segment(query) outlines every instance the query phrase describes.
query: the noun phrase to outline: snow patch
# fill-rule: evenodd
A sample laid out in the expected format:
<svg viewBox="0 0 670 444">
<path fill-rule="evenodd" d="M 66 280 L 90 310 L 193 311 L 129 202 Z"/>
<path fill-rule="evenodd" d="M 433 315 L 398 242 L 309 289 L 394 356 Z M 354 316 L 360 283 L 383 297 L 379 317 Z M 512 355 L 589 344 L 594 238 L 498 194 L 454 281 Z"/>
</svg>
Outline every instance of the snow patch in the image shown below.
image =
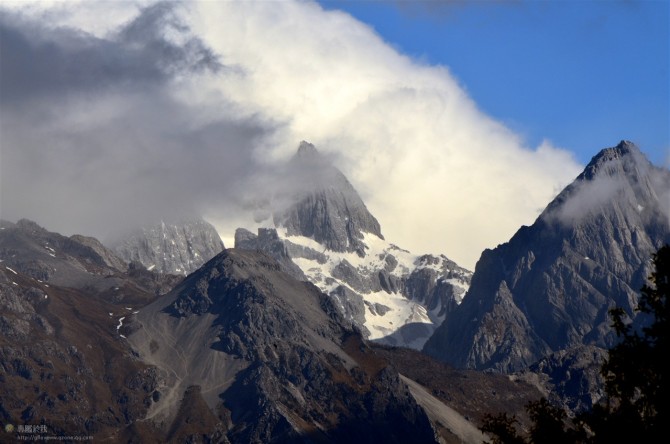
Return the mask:
<svg viewBox="0 0 670 444">
<path fill-rule="evenodd" d="M 363 258 L 354 252 L 337 252 L 329 250 L 311 238 L 300 236 L 288 236 L 285 227 L 278 227 L 277 231 L 279 238 L 315 251 L 325 257 L 325 263 L 302 257 L 292 257 L 293 261 L 303 272 L 310 281 L 326 294 L 330 294 L 341 285 L 361 295 L 369 305 L 380 304 L 388 307 L 389 311 L 383 314 L 373 313 L 366 303 L 364 325 L 370 332 L 369 340 L 381 339 L 394 333 L 407 324 L 424 324 L 431 331 L 438 327 L 445 317 L 439 314 L 442 308 L 440 305 L 429 311 L 417 301 L 409 300 L 401 292 L 389 293 L 385 291 L 355 291 L 346 282 L 333 277 L 333 270 L 345 261 L 355 269 L 355 273 L 364 277 L 376 276 L 381 270 L 389 270 L 388 274 L 397 278 L 405 278 L 415 270 L 430 269 L 436 272 L 438 278 L 463 291 L 456 292 L 456 302 L 460 303 L 469 286 L 457 278 L 445 278 L 443 273 L 452 271 L 447 268 L 446 257 L 413 254 L 370 233 L 363 233 L 363 242 L 366 248 Z M 403 345 L 421 349 L 428 337 L 422 337 Z M 387 262 L 389 256 L 396 260 Z"/>
</svg>

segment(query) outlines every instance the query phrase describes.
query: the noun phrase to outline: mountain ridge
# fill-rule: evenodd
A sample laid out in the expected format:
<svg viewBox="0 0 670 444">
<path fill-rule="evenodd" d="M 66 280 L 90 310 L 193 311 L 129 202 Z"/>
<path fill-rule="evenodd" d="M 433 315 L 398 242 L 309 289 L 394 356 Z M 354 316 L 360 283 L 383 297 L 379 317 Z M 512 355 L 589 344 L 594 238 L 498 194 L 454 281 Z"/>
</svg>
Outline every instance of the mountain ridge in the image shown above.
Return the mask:
<svg viewBox="0 0 670 444">
<path fill-rule="evenodd" d="M 165 393 L 155 405 L 152 416 L 172 411 L 164 417 L 169 424 L 179 404 L 180 392 L 195 385 L 209 395 L 203 398 L 227 424 L 224 432 L 232 442 L 308 442 L 312 440 L 336 440 L 348 436 L 360 441 L 372 439 L 400 443 L 412 439 L 418 442 L 435 442 L 433 427 L 397 375 L 365 345 L 359 334 L 342 316 L 331 299 L 311 284 L 298 281 L 283 272 L 277 262 L 261 252 L 227 249 L 188 277 L 170 293 L 140 311 L 129 325 L 129 341 L 138 351 L 140 358 L 157 367 L 166 380 Z M 170 348 L 176 346 L 186 355 L 175 363 Z"/>
<path fill-rule="evenodd" d="M 154 225 L 141 227 L 111 242 L 109 246 L 122 258 L 128 262 L 138 262 L 148 269 L 163 273 L 186 275 L 194 271 L 225 248 L 219 234 L 213 225 L 199 217 L 191 217 L 173 221 L 162 221 Z"/>
<path fill-rule="evenodd" d="M 510 241 L 483 252 L 474 272 L 470 289 L 463 301 L 426 343 L 424 351 L 456 366 L 509 372 L 521 370 L 553 352 L 579 345 L 596 345 L 604 349 L 613 343 L 615 336 L 609 325 L 608 309 L 616 305 L 622 307 L 632 316 L 639 289 L 649 275 L 651 254 L 670 239 L 666 197 L 670 199 L 670 171 L 653 166 L 632 143 L 623 141 L 618 146 L 600 151 L 580 175 L 549 204 L 532 226 L 520 228 Z"/>
</svg>

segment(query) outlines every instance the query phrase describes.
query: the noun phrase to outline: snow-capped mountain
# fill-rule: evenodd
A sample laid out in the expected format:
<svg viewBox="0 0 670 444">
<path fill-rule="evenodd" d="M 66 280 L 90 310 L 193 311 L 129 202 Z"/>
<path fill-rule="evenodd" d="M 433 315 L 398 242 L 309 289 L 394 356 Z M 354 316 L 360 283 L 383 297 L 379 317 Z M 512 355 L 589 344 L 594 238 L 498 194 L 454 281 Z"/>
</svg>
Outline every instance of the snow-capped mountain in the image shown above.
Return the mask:
<svg viewBox="0 0 670 444">
<path fill-rule="evenodd" d="M 385 240 L 378 222 L 367 209 L 359 195 L 343 174 L 323 158 L 311 144 L 303 141 L 292 161 L 291 167 L 304 174 L 303 187 L 296 191 L 292 204 L 273 215 L 274 228 L 259 228 L 257 235 L 245 229 L 238 229 L 235 236 L 235 248 L 261 250 L 271 255 L 281 263 L 284 270 L 296 277 L 308 280 L 335 299 L 342 313 L 359 327 L 367 338 L 392 345 L 407 346 L 420 349 L 434 330 L 460 301 L 469 285 L 471 273 L 443 255 L 438 256 L 413 254 Z"/>
<path fill-rule="evenodd" d="M 484 436 L 477 430 L 483 414 L 500 404 L 517 413 L 528 400 L 538 397 L 536 388 L 497 375 L 457 372 L 422 354 L 417 366 L 407 349 L 372 347 L 342 315 L 336 301 L 312 285 L 282 272 L 284 266 L 264 253 L 226 249 L 185 278 L 147 271 L 144 267 L 123 262 L 95 239 L 78 235 L 66 237 L 24 219 L 14 224 L 0 219 L 0 415 L 4 424 L 40 424 L 52 435 L 71 436 L 85 433 L 94 439 L 112 442 L 182 443 L 187 442 L 381 442 L 480 443 Z M 0 429 L 0 442 L 20 442 L 20 430 Z"/>
<path fill-rule="evenodd" d="M 225 248 L 217 231 L 211 224 L 200 218 L 191 218 L 172 223 L 161 222 L 155 225 L 141 228 L 114 242 L 112 248 L 119 256 L 128 262 L 138 262 L 144 265 L 147 269 L 162 273 L 186 275 L 196 270 L 206 262 Z"/>
<path fill-rule="evenodd" d="M 293 204 L 281 211 L 276 211 L 273 217 L 276 226 L 285 228 L 288 235 L 292 236 L 296 235 L 310 238 L 321 244 L 331 251 L 342 252 L 355 252 L 361 256 L 365 255 L 365 245 L 362 241 L 364 232 L 383 239 L 379 222 L 368 210 L 355 189 L 341 172 L 320 155 L 313 145 L 303 141 L 299 146 L 297 153 L 290 162 L 289 171 L 294 171 L 300 178 L 300 183 L 296 184 L 295 195 L 288 198 L 293 200 Z"/>
<path fill-rule="evenodd" d="M 670 240 L 670 171 L 652 165 L 633 143 L 623 141 L 615 147 L 604 149 L 592 159 L 583 172 L 550 203 L 532 226 L 521 228 L 510 241 L 482 254 L 472 278 L 472 284 L 463 301 L 426 344 L 425 351 L 433 356 L 460 367 L 514 371 L 526 368 L 549 354 L 589 345 L 608 349 L 616 339 L 607 310 L 615 306 L 622 307 L 633 317 L 639 291 L 650 275 L 651 255 Z"/>
</svg>

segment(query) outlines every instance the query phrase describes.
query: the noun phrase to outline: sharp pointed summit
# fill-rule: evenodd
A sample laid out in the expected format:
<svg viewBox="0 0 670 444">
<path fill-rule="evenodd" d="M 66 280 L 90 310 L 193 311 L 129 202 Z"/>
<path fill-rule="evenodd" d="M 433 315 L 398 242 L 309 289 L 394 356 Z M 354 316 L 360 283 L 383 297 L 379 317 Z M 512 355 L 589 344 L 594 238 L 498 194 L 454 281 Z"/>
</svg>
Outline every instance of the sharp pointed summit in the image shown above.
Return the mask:
<svg viewBox="0 0 670 444">
<path fill-rule="evenodd" d="M 590 162 L 581 174 L 550 203 L 540 218 L 549 223 L 560 221 L 565 225 L 594 223 L 588 216 L 596 215 L 601 210 L 607 212 L 609 221 L 618 221 L 612 218 L 615 211 L 618 217 L 626 220 L 633 225 L 644 225 L 649 217 L 666 216 L 670 210 L 670 195 L 667 184 L 667 170 L 654 167 L 633 142 L 622 141 L 617 146 L 601 150 Z M 651 213 L 643 209 L 657 207 L 659 211 Z"/>
<path fill-rule="evenodd" d="M 603 149 L 595 156 L 591 160 L 577 179 L 577 181 L 584 180 L 594 180 L 599 177 L 606 176 L 629 176 L 643 174 L 650 169 L 651 164 L 646 158 L 635 144 L 629 141 L 622 140 L 619 144 L 614 147 Z"/>
<path fill-rule="evenodd" d="M 301 141 L 298 148 L 296 155 L 297 158 L 313 158 L 319 155 L 318 151 L 313 144 L 305 141 Z"/>
<path fill-rule="evenodd" d="M 356 324 L 367 338 L 389 344 L 421 348 L 436 327 L 459 302 L 468 285 L 471 272 L 460 267 L 443 255 L 415 255 L 388 242 L 382 236 L 380 224 L 367 208 L 358 193 L 344 175 L 310 143 L 303 141 L 288 166 L 292 177 L 299 178 L 297 190 L 291 204 L 286 208 L 274 214 L 275 228 L 257 227 L 258 235 L 244 229 L 238 229 L 235 235 L 235 247 L 250 250 L 260 250 L 270 255 L 278 261 L 283 271 L 301 280 L 307 279 L 333 298 L 344 316 Z"/>
<path fill-rule="evenodd" d="M 639 290 L 649 276 L 651 255 L 670 240 L 670 171 L 652 165 L 633 143 L 624 141 L 616 146 L 600 151 L 577 178 L 552 201 L 531 227 L 521 228 L 507 243 L 483 252 L 472 278 L 472 284 L 462 303 L 438 329 L 424 347 L 428 353 L 458 366 L 506 371 L 522 370 L 549 353 L 590 345 L 606 348 L 615 340 L 607 310 L 618 305 L 633 316 Z"/>
<path fill-rule="evenodd" d="M 383 239 L 379 222 L 369 211 L 352 185 L 340 171 L 324 159 L 312 144 L 302 141 L 292 162 L 296 174 L 303 178 L 303 187 L 296 193 L 294 205 L 274 214 L 275 226 L 286 228 L 288 235 L 297 235 L 310 238 L 322 244 L 331 250 L 342 252 L 355 252 L 361 256 L 365 255 L 364 234 L 368 233 Z"/>
</svg>

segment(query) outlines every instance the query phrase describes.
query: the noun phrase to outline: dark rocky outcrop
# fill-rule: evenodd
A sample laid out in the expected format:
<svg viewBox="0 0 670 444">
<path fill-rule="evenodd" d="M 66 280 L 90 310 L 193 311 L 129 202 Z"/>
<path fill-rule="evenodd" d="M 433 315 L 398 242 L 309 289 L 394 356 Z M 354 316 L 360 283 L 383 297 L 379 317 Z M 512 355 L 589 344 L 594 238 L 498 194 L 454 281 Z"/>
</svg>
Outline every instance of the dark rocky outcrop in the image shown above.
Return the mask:
<svg viewBox="0 0 670 444">
<path fill-rule="evenodd" d="M 268 228 L 259 228 L 257 235 L 243 228 L 238 228 L 235 233 L 235 248 L 260 251 L 264 252 L 278 261 L 283 271 L 289 274 L 299 280 L 306 280 L 306 277 L 300 268 L 291 260 L 290 243 L 279 238 L 276 229 Z"/>
<path fill-rule="evenodd" d="M 607 357 L 607 350 L 591 345 L 585 345 L 556 352 L 542 359 L 531 366 L 525 373 L 530 374 L 540 375 L 548 390 L 548 399 L 555 405 L 560 405 L 568 411 L 577 413 L 587 411 L 604 398 L 603 379 L 600 373 L 601 367 Z"/>
</svg>

